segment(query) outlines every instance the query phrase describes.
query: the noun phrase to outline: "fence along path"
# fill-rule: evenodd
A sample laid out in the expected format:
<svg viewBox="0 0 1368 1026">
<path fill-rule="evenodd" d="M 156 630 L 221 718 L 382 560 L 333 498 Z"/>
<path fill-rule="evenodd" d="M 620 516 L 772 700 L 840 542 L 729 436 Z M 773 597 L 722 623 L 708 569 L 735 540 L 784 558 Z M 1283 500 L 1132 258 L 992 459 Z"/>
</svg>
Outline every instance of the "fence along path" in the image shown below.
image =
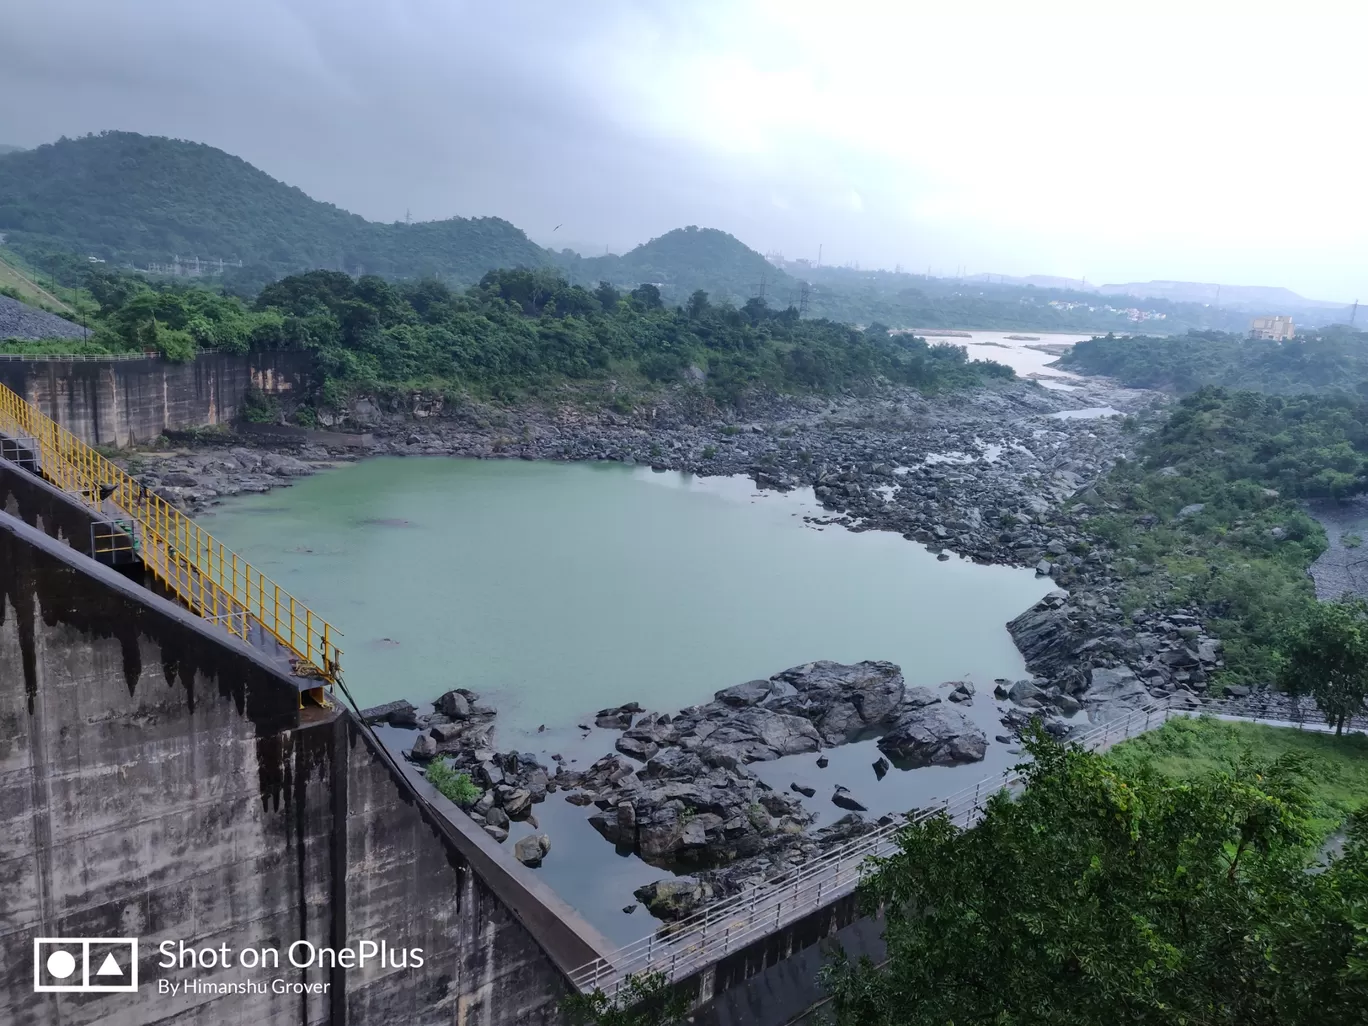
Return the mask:
<svg viewBox="0 0 1368 1026">
<path fill-rule="evenodd" d="M 0 384 L 0 433 L 33 449 L 43 477 L 96 512 L 128 519 L 134 524 L 135 542 L 145 565 L 178 598 L 195 613 L 222 626 L 245 641 L 269 652 L 283 647 L 291 656 L 291 672 L 302 677 L 335 683 L 340 671 L 340 651 L 335 640 L 341 633 L 216 540 L 191 519 L 6 387 Z"/>
<path fill-rule="evenodd" d="M 989 797 L 1004 788 L 1015 793 L 1023 782 L 1020 772 L 1008 771 L 999 776 L 987 778 L 940 801 L 937 805 L 908 814 L 802 865 L 680 921 L 664 925 L 654 933 L 575 970 L 570 977 L 580 992 L 588 993 L 598 989 L 613 997 L 627 976 L 657 972 L 674 982 L 854 891 L 867 869 L 868 858 L 890 855 L 897 850 L 896 836 L 901 827 L 945 813 L 957 827 L 968 827 L 978 820 Z M 1178 710 L 1157 704 L 1131 711 L 1125 716 L 1098 726 L 1072 740 L 1098 752 L 1158 726 L 1171 717 L 1204 710 Z"/>
</svg>

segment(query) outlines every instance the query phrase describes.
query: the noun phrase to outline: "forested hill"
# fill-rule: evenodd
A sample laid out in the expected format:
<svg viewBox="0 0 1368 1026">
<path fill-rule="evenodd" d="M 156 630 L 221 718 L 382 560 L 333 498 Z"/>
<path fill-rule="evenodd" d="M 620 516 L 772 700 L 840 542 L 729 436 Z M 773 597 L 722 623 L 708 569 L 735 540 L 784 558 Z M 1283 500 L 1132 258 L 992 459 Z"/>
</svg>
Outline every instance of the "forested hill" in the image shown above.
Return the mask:
<svg viewBox="0 0 1368 1026">
<path fill-rule="evenodd" d="M 239 158 L 203 144 L 123 132 L 110 132 L 46 145 L 0 157 L 0 227 L 9 244 L 32 255 L 45 249 L 72 251 L 142 267 L 180 257 L 244 262 L 241 277 L 251 287 L 297 270 L 324 268 L 399 277 L 440 276 L 463 284 L 478 281 L 490 268 L 547 265 L 550 256 L 513 225 L 499 218 L 462 218 L 414 224 L 370 222 L 278 181 Z"/>
<path fill-rule="evenodd" d="M 1176 337 L 1104 337 L 1078 343 L 1058 361 L 1061 366 L 1075 372 L 1113 377 L 1128 387 L 1153 388 L 1185 393 L 1210 385 L 1280 394 L 1312 392 L 1350 392 L 1368 395 L 1368 333 L 1356 332 L 1343 325 L 1335 325 L 1283 342 L 1249 339 L 1239 335 L 1214 331 L 1194 332 Z"/>
<path fill-rule="evenodd" d="M 694 290 L 704 290 L 717 300 L 732 300 L 739 305 L 764 290 L 770 305 L 782 308 L 795 302 L 798 282 L 733 236 L 717 229 L 692 227 L 675 229 L 624 254 L 585 258 L 565 253 L 556 259 L 573 281 L 590 286 L 603 279 L 619 285 L 657 284 L 666 302 L 682 304 Z"/>
</svg>

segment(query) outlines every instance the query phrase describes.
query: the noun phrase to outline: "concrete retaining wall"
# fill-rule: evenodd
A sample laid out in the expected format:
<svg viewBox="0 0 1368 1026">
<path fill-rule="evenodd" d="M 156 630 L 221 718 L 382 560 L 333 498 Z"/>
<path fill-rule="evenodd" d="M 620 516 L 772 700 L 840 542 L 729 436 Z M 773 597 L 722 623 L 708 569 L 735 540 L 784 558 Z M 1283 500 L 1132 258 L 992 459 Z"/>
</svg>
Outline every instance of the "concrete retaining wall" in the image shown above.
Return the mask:
<svg viewBox="0 0 1368 1026">
<path fill-rule="evenodd" d="M 236 416 L 249 385 L 278 396 L 309 389 L 314 363 L 311 353 L 279 352 L 250 354 L 202 353 L 193 361 L 178 364 L 158 357 L 116 361 L 0 360 L 0 382 L 22 396 L 87 443 L 121 447 L 153 439 L 164 432 L 230 423 Z"/>
<path fill-rule="evenodd" d="M 537 895 L 519 888 L 520 866 L 510 865 L 494 880 L 444 830 L 432 811 L 353 719 L 339 710 L 300 709 L 296 685 L 244 644 L 6 513 L 0 512 L 0 1022 L 13 1026 L 258 1023 L 346 1025 L 555 1023 L 566 981 L 556 959 L 579 958 L 577 950 L 551 952 L 534 930 Z M 141 989 L 135 994 L 34 994 L 34 937 L 139 937 Z M 424 966 L 291 969 L 285 950 L 297 939 L 333 949 L 383 939 L 389 948 L 423 948 Z M 158 946 L 167 940 L 193 947 L 266 948 L 281 951 L 280 970 L 161 968 Z M 193 979 L 210 983 L 318 985 L 314 994 L 161 992 L 164 985 Z M 27 497 L 30 513 L 45 500 Z"/>
</svg>

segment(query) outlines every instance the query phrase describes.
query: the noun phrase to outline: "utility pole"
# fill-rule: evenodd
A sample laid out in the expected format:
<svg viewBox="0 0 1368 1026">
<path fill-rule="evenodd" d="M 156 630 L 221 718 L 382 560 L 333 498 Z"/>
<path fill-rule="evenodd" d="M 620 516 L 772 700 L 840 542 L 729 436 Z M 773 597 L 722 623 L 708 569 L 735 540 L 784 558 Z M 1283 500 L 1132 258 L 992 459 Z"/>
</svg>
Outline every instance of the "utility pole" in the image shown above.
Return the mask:
<svg viewBox="0 0 1368 1026">
<path fill-rule="evenodd" d="M 819 251 L 817 261 L 817 266 L 820 267 L 821 265 L 823 244 L 819 243 Z"/>
</svg>

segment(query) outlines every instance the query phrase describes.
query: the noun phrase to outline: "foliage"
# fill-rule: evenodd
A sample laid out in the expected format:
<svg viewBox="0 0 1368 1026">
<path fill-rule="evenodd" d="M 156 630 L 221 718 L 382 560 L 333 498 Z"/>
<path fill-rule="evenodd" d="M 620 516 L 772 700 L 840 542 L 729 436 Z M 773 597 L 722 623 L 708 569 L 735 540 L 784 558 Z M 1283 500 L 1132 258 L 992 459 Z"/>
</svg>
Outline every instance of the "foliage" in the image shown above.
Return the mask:
<svg viewBox="0 0 1368 1026">
<path fill-rule="evenodd" d="M 425 771 L 426 778 L 446 797 L 458 805 L 466 807 L 475 803 L 483 793 L 465 772 L 456 772 L 447 759 L 437 759 L 430 762 Z"/>
<path fill-rule="evenodd" d="M 661 972 L 624 976 L 616 1001 L 598 989 L 587 995 L 573 994 L 563 1000 L 562 1008 L 574 1026 L 669 1026 L 682 1021 L 688 1010 L 687 998 L 670 987 L 667 979 Z"/>
<path fill-rule="evenodd" d="M 1078 373 L 1112 376 L 1128 387 L 1158 388 L 1187 394 L 1209 384 L 1280 394 L 1339 391 L 1368 394 L 1368 334 L 1339 325 L 1283 342 L 1245 338 L 1238 334 L 1207 331 L 1172 337 L 1133 336 L 1096 338 L 1076 344 L 1059 361 L 1060 366 Z"/>
<path fill-rule="evenodd" d="M 1356 813 L 1368 811 L 1368 735 L 1353 732 L 1340 737 L 1321 731 L 1274 727 L 1245 721 L 1226 721 L 1209 716 L 1172 718 L 1161 727 L 1130 739 L 1107 752 L 1107 759 L 1125 775 L 1137 775 L 1147 768 L 1172 781 L 1194 780 L 1213 772 L 1233 772 L 1244 762 L 1274 763 L 1281 759 L 1299 765 L 1310 803 L 1310 827 L 1314 838 L 1324 839 Z"/>
<path fill-rule="evenodd" d="M 1196 605 L 1203 608 L 1226 645 L 1227 678 L 1233 682 L 1269 682 L 1278 672 L 1277 640 L 1284 626 L 1303 618 L 1315 595 L 1306 570 L 1325 547 L 1324 530 L 1292 500 L 1313 497 L 1346 497 L 1368 490 L 1368 401 L 1335 394 L 1284 397 L 1206 387 L 1180 401 L 1168 419 L 1142 443 L 1138 460 L 1120 463 L 1097 488 L 1085 526 L 1094 544 L 1109 550 L 1112 566 L 1130 585 L 1124 603 L 1127 612 Z"/>
<path fill-rule="evenodd" d="M 800 320 L 792 310 L 776 311 L 757 303 L 740 310 L 727 304 L 693 303 L 693 314 L 661 304 L 657 289 L 641 285 L 623 299 L 615 288 L 588 290 L 551 271 L 520 268 L 488 272 L 475 287 L 461 294 L 434 280 L 395 284 L 370 275 L 355 280 L 339 272 L 319 271 L 288 277 L 265 288 L 255 302 L 255 312 L 276 316 L 283 345 L 315 349 L 328 376 L 362 390 L 417 383 L 477 390 L 501 397 L 540 383 L 622 377 L 663 385 L 702 375 L 713 395 L 732 402 L 751 388 L 824 391 L 869 386 L 879 379 L 931 389 L 1011 377 L 1010 369 L 992 363 L 967 360 L 963 348 L 931 345 L 914 338 L 878 339 L 828 321 Z"/>
<path fill-rule="evenodd" d="M 1345 851 L 1319 872 L 1307 872 L 1312 857 L 1309 799 L 1296 768 L 1285 761 L 1174 781 L 1151 772 L 1125 773 L 1101 755 L 1056 745 L 1040 734 L 1030 740 L 1025 791 L 1017 801 L 1002 793 L 990 799 L 980 825 L 960 831 L 942 816 L 903 829 L 896 854 L 878 861 L 861 894 L 866 910 L 883 909 L 888 960 L 882 967 L 840 958 L 823 971 L 837 1023 L 864 1026 L 966 1026 L 1089 1026 L 1101 1022 L 1159 1024 L 1268 1024 L 1326 1026 L 1361 1022 L 1368 987 L 1368 832 L 1357 824 Z"/>
<path fill-rule="evenodd" d="M 1283 635 L 1280 648 L 1284 661 L 1279 685 L 1292 695 L 1310 695 L 1326 719 L 1341 735 L 1346 722 L 1363 711 L 1368 697 L 1368 604 L 1359 599 L 1337 602 L 1318 602 L 1311 605 L 1299 620 L 1288 626 Z"/>
<path fill-rule="evenodd" d="M 249 423 L 269 424 L 276 422 L 280 414 L 280 406 L 278 398 L 263 391 L 251 384 L 244 394 L 240 409 L 240 417 Z"/>
<path fill-rule="evenodd" d="M 414 224 L 370 222 L 277 181 L 238 158 L 203 144 L 123 132 L 107 132 L 47 145 L 0 160 L 0 230 L 11 236 L 9 243 L 30 253 L 51 246 L 142 266 L 182 257 L 245 262 L 235 276 L 252 291 L 278 274 L 318 267 L 394 275 L 440 274 L 461 282 L 474 282 L 490 267 L 548 263 L 548 255 L 511 224 L 496 218 L 458 219 Z"/>
</svg>

